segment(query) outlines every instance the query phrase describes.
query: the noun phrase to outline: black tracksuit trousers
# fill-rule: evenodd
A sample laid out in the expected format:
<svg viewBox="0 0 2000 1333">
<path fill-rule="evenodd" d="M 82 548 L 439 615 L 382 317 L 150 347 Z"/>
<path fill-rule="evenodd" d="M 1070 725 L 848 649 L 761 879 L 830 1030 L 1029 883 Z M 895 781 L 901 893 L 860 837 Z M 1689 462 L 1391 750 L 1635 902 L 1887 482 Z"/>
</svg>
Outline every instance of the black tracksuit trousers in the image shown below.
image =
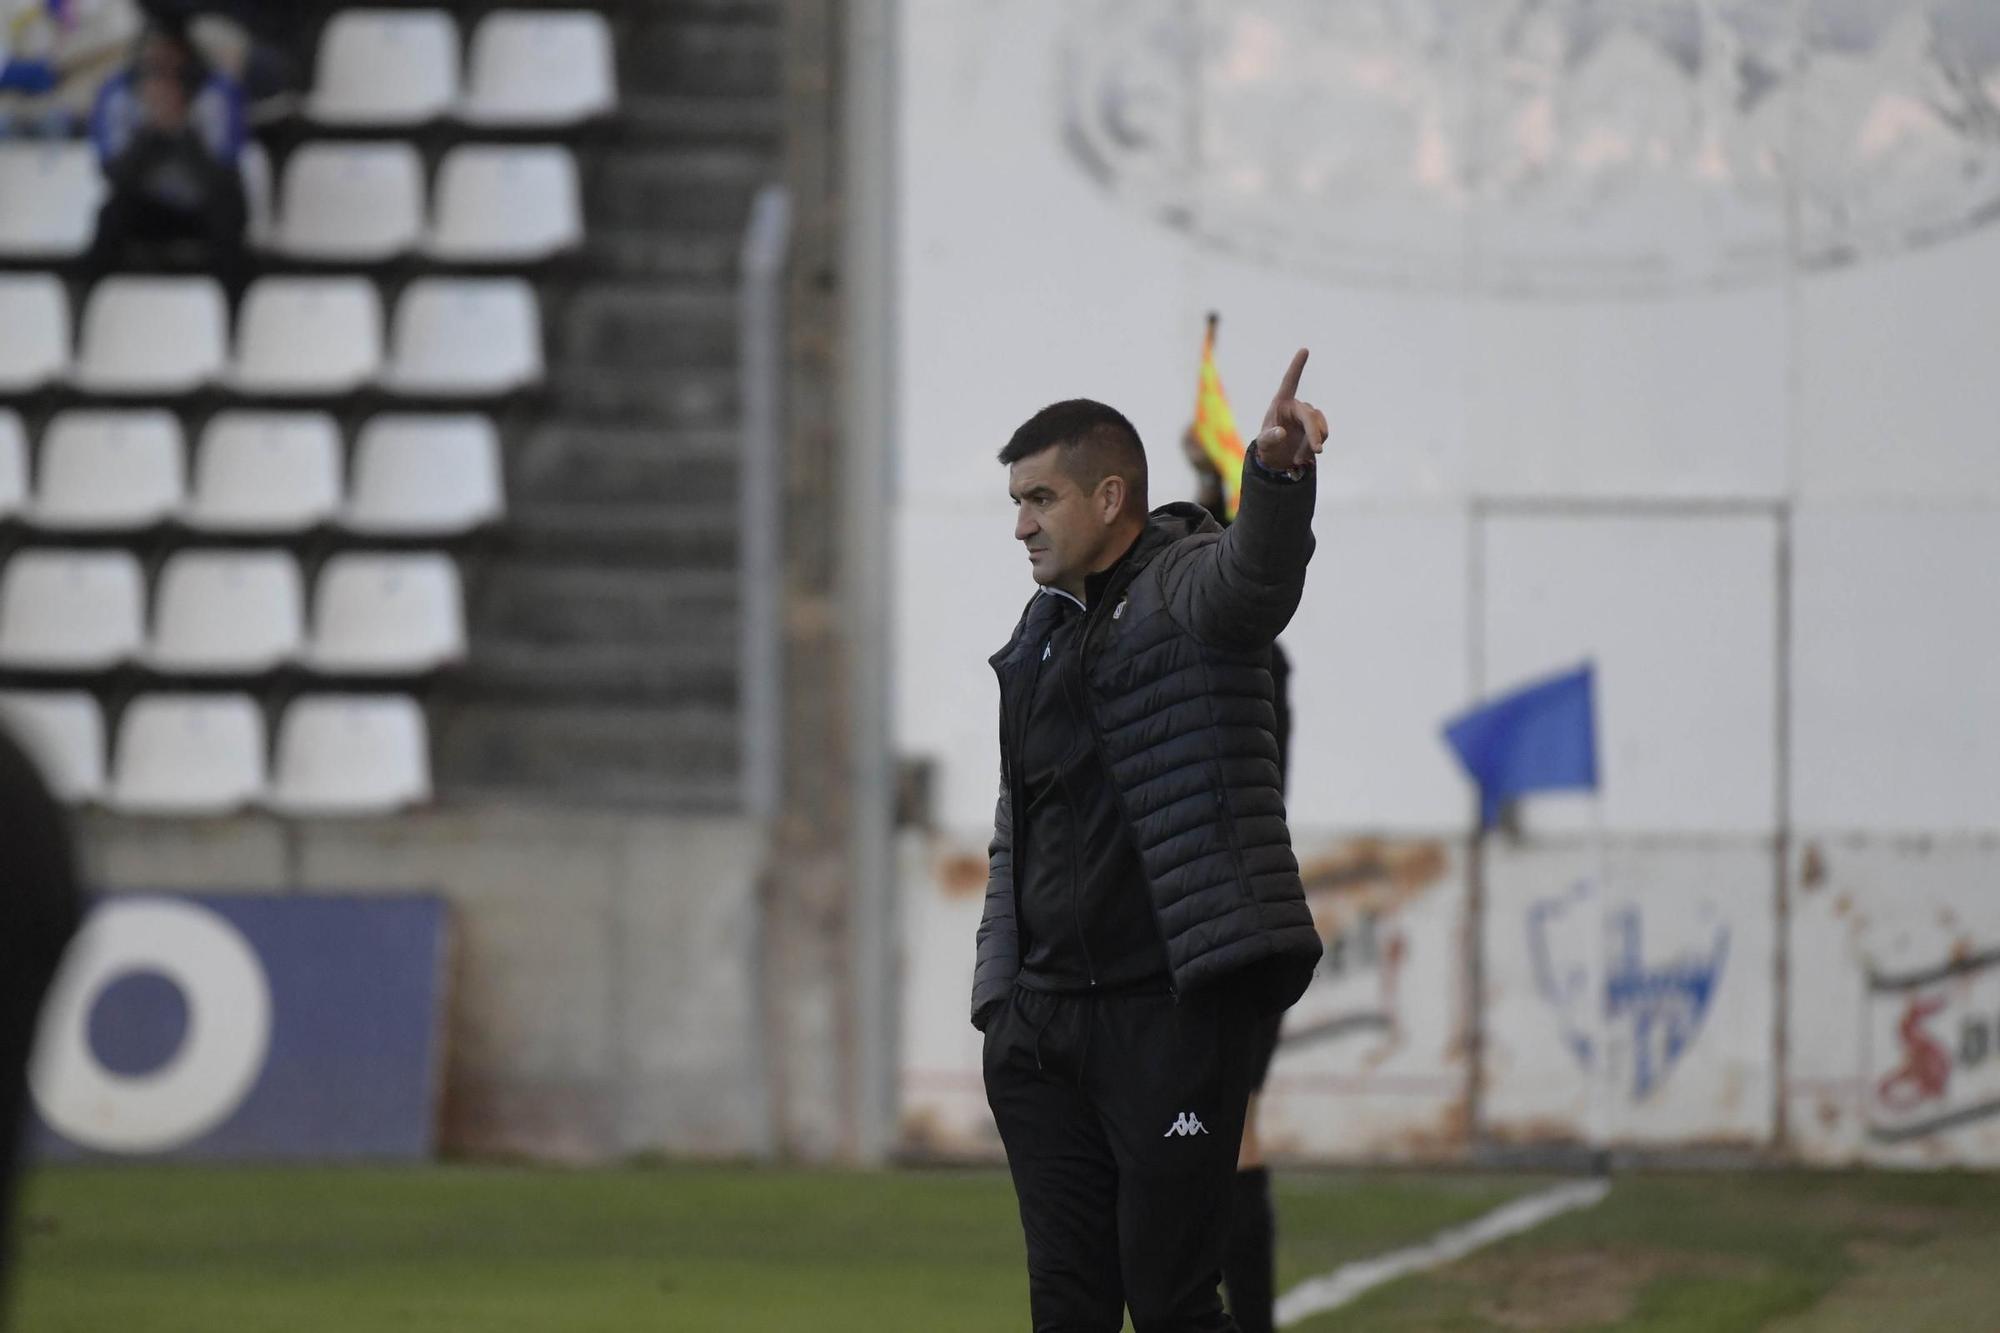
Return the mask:
<svg viewBox="0 0 2000 1333">
<path fill-rule="evenodd" d="M 1227 1221 L 1251 1078 L 1248 1036 L 1256 1019 L 1247 1001 L 1228 989 L 1112 996 L 1049 994 L 1019 986 L 985 1025 L 984 1074 L 988 1098 L 1004 1143 L 1025 1230 L 1034 1333 L 1118 1333 L 1128 1305 L 1136 1333 L 1233 1333 L 1218 1292 Z"/>
</svg>

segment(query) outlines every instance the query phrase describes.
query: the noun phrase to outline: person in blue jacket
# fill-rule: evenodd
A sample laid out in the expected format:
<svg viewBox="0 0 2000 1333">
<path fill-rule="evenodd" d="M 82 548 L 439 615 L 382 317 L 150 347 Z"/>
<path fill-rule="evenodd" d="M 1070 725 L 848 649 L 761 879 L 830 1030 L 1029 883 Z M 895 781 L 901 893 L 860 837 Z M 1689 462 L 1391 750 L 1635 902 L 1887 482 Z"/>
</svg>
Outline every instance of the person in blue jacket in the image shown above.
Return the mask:
<svg viewBox="0 0 2000 1333">
<path fill-rule="evenodd" d="M 194 251 L 194 266 L 219 276 L 232 291 L 240 290 L 244 279 L 247 203 L 240 167 L 245 141 L 244 99 L 235 83 L 209 67 L 201 58 L 178 20 L 155 20 L 140 39 L 132 66 L 105 83 L 92 115 L 92 136 L 108 185 L 89 265 L 92 277 L 130 266 L 153 266 L 169 260 L 174 246 Z"/>
</svg>

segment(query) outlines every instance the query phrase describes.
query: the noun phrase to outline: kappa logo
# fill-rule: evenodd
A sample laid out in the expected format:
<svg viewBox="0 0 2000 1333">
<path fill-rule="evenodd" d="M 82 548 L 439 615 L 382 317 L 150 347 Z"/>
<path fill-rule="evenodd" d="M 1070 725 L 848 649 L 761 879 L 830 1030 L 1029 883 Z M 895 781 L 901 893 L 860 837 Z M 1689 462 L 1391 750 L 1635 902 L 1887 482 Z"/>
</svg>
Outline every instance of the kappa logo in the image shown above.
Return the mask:
<svg viewBox="0 0 2000 1333">
<path fill-rule="evenodd" d="M 1182 1112 L 1162 1137 L 1189 1136 L 1197 1134 L 1207 1134 L 1208 1132 L 1197 1116 L 1190 1112 Z"/>
</svg>

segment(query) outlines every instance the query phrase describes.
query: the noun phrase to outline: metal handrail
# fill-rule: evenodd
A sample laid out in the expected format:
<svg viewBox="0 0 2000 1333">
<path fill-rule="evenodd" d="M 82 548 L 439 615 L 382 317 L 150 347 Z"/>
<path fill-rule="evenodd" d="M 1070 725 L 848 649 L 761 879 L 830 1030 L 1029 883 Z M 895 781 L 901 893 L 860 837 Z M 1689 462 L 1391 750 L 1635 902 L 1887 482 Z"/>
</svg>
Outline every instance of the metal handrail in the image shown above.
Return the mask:
<svg viewBox="0 0 2000 1333">
<path fill-rule="evenodd" d="M 740 249 L 739 344 L 741 427 L 739 518 L 741 601 L 740 731 L 742 800 L 746 813 L 758 820 L 774 819 L 779 806 L 782 757 L 782 647 L 781 643 L 785 342 L 785 279 L 791 239 L 791 199 L 782 184 L 763 185 L 754 199 Z"/>
</svg>

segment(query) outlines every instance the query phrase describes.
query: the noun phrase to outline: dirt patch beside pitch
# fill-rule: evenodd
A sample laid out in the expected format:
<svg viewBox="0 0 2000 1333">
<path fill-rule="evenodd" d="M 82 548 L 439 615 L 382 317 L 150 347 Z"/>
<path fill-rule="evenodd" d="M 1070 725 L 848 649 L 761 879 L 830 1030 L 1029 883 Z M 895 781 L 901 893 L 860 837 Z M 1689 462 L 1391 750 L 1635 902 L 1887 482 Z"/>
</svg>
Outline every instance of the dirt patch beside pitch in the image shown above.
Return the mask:
<svg viewBox="0 0 2000 1333">
<path fill-rule="evenodd" d="M 1755 1266 L 1746 1262 L 1667 1249 L 1581 1246 L 1516 1256 L 1491 1254 L 1471 1259 L 1451 1269 L 1451 1280 L 1482 1290 L 1473 1310 L 1483 1319 L 1508 1330 L 1563 1330 L 1599 1327 L 1629 1318 L 1641 1291 L 1661 1278 L 1731 1276 L 1754 1271 Z"/>
</svg>

